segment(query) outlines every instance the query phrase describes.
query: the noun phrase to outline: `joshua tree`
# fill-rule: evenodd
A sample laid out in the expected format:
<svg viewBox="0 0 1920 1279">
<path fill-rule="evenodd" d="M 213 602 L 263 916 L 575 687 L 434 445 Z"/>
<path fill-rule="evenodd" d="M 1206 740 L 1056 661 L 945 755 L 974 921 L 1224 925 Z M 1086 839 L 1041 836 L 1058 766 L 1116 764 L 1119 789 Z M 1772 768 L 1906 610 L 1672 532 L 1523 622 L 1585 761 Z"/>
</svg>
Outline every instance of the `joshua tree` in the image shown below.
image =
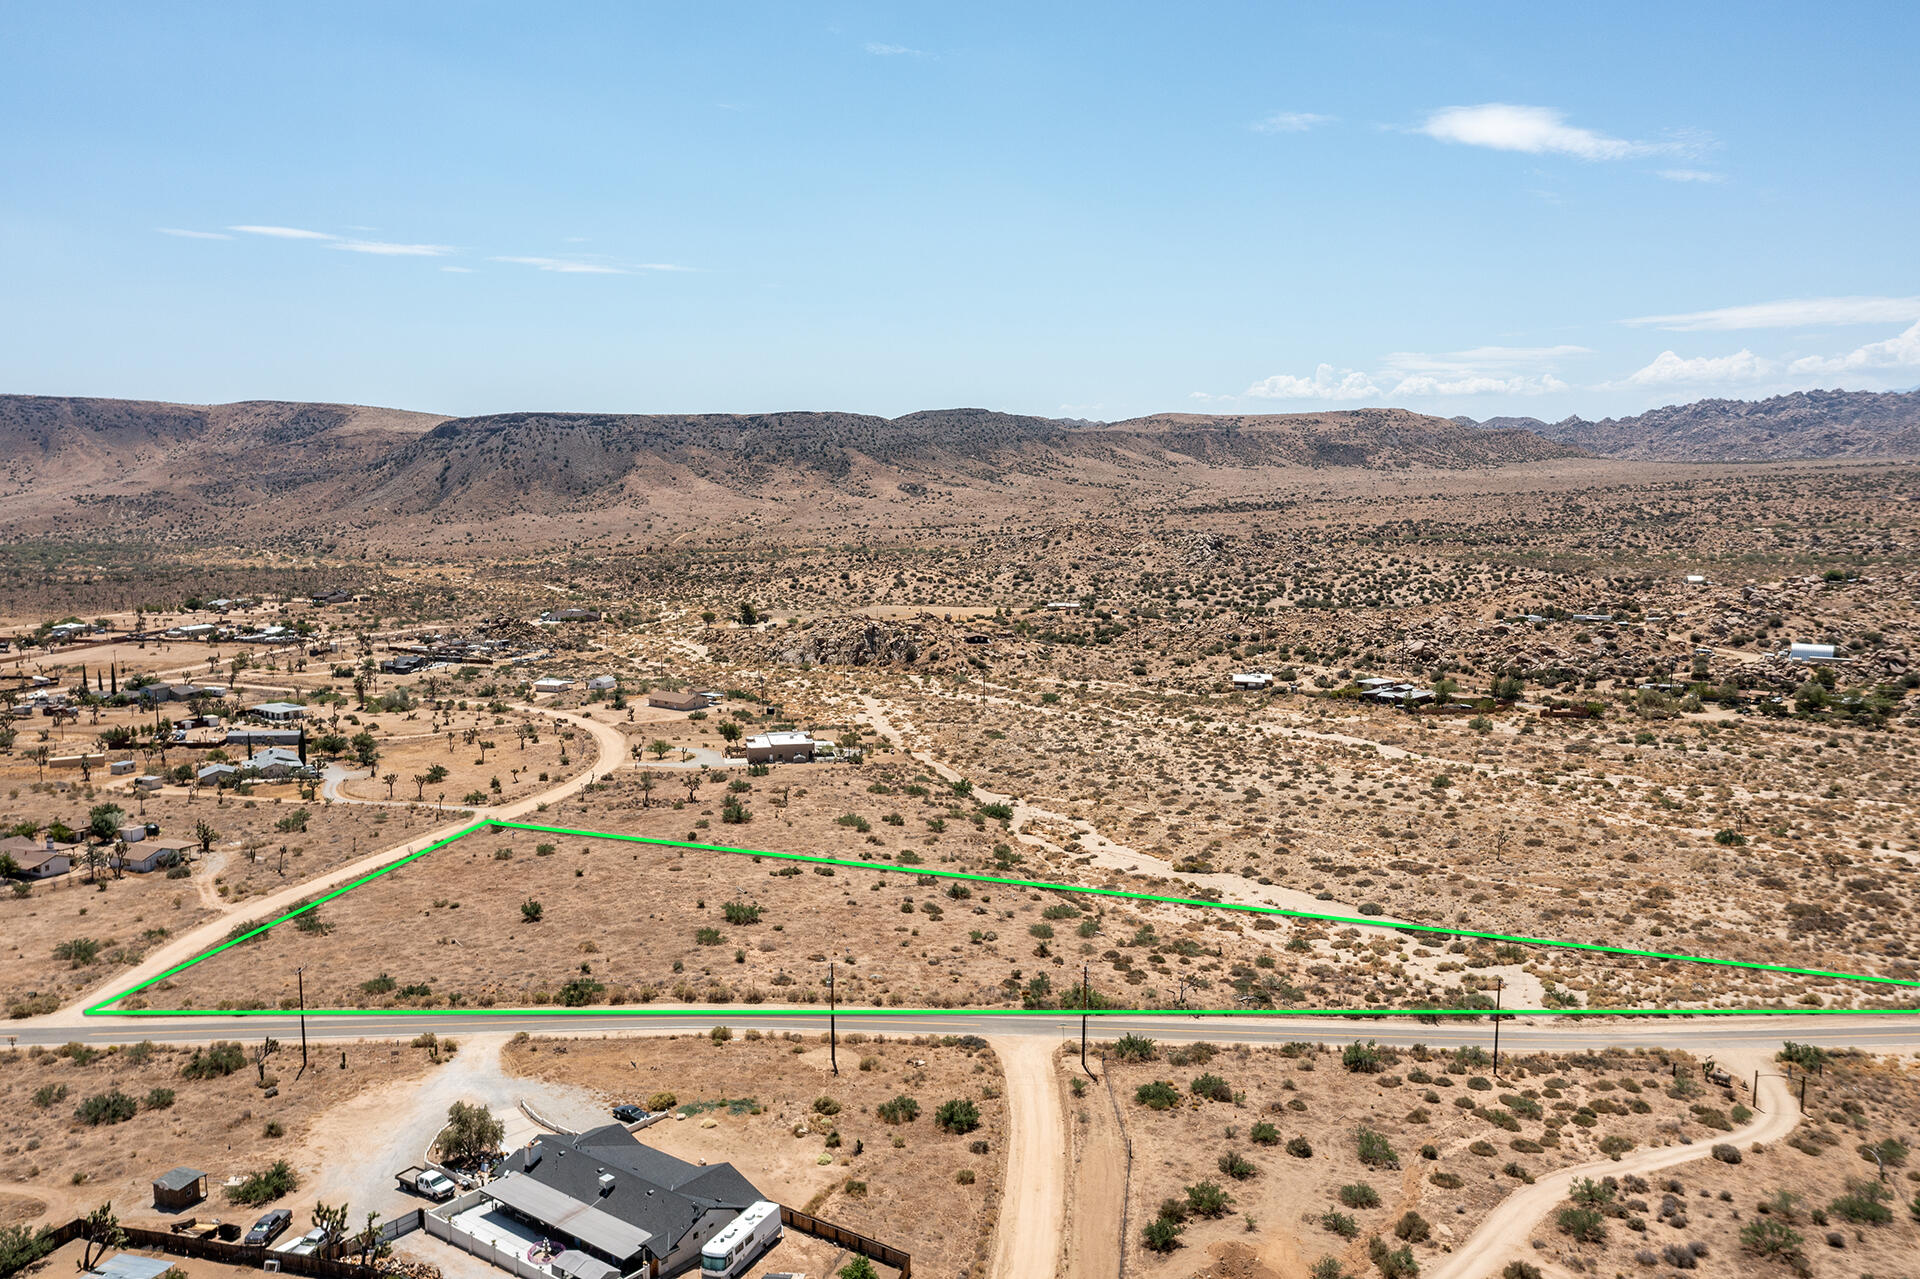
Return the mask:
<svg viewBox="0 0 1920 1279">
<path fill-rule="evenodd" d="M 688 803 L 691 804 L 695 802 L 699 790 L 704 780 L 703 776 L 699 773 L 690 771 L 683 780 L 688 792 Z"/>
</svg>

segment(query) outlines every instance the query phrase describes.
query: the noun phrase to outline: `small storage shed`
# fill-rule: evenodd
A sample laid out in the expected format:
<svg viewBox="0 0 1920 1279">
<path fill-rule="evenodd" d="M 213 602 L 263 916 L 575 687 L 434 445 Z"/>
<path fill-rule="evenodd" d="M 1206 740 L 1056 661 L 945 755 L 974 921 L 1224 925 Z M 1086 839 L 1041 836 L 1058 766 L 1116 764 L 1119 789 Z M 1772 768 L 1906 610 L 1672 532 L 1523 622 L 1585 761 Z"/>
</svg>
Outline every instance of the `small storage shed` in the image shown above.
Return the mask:
<svg viewBox="0 0 1920 1279">
<path fill-rule="evenodd" d="M 201 1202 L 206 1198 L 208 1173 L 183 1166 L 170 1170 L 153 1181 L 153 1205 L 156 1210 L 170 1212 L 182 1211 Z"/>
</svg>

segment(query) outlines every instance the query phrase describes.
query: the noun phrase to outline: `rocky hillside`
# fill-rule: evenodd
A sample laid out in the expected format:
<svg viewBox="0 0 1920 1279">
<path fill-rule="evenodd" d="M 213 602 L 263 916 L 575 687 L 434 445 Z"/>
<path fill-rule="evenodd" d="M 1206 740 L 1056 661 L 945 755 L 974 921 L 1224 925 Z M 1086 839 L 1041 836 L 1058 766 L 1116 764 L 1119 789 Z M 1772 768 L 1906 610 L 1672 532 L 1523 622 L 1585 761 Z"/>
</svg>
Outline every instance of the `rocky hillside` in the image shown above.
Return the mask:
<svg viewBox="0 0 1920 1279">
<path fill-rule="evenodd" d="M 26 534 L 104 526 L 180 538 L 298 536 L 323 545 L 336 531 L 406 540 L 420 530 L 489 529 L 567 522 L 606 533 L 624 522 L 666 536 L 740 521 L 793 520 L 798 512 L 857 525 L 863 513 L 954 522 L 983 500 L 1003 511 L 1044 511 L 1064 502 L 1143 501 L 1176 494 L 1258 498 L 1286 476 L 1319 467 L 1459 470 L 1578 455 L 1578 449 L 1521 431 L 1487 431 L 1400 410 L 1233 417 L 1162 415 L 1115 423 L 1058 420 L 973 409 L 927 411 L 892 419 L 839 412 L 683 415 L 516 413 L 457 419 L 348 405 L 257 402 L 213 406 L 20 396 L 0 398 L 1 526 Z"/>
<path fill-rule="evenodd" d="M 666 416 L 521 413 L 445 421 L 370 467 L 364 502 L 402 512 L 430 510 L 448 502 L 607 501 L 634 487 L 690 488 L 701 482 L 750 493 L 794 482 L 858 489 L 1038 477 L 1091 467 L 1136 475 L 1195 467 L 1235 469 L 1278 467 L 1483 467 L 1575 454 L 1578 450 L 1521 432 L 1471 431 L 1446 420 L 1395 410 L 1254 417 L 1157 416 L 1110 424 L 1059 421 L 972 409 L 918 412 L 894 419 L 843 413 Z"/>
<path fill-rule="evenodd" d="M 1706 462 L 1920 456 L 1920 392 L 1896 393 L 1808 391 L 1756 401 L 1713 399 L 1664 407 L 1631 417 L 1590 421 L 1574 416 L 1552 424 L 1529 418 L 1453 419 L 1460 424 L 1507 432 L 1518 428 L 1598 455 L 1633 459 Z"/>
</svg>

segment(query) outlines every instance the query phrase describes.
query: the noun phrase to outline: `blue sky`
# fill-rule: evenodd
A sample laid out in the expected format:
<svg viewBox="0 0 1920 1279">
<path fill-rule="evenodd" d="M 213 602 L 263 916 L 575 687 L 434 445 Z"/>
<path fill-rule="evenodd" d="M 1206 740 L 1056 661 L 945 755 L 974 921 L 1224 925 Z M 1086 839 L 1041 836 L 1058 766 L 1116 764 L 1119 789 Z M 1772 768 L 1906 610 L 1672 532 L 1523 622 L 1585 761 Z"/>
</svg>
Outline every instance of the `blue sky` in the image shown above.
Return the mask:
<svg viewBox="0 0 1920 1279">
<path fill-rule="evenodd" d="M 0 10 L 0 345 L 0 391 L 214 401 L 248 398 L 330 399 L 459 413 L 531 409 L 675 412 L 834 408 L 889 414 L 956 404 L 1108 419 L 1155 411 L 1277 412 L 1389 403 L 1437 413 L 1604 416 L 1713 395 L 1748 398 L 1811 386 L 1883 389 L 1920 384 L 1920 79 L 1911 71 L 1920 13 L 1913 5 L 1218 5 L 206 5 L 10 5 Z"/>
</svg>

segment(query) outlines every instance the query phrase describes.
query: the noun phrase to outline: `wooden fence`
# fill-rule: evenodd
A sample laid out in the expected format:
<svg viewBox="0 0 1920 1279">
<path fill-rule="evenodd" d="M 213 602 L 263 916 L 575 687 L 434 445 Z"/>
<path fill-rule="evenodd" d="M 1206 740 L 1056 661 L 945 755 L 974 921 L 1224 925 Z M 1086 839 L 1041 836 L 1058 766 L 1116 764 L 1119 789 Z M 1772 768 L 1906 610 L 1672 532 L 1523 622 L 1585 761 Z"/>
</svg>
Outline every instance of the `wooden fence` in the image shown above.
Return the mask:
<svg viewBox="0 0 1920 1279">
<path fill-rule="evenodd" d="M 897 1270 L 901 1279 L 911 1279 L 911 1257 L 908 1253 L 842 1227 L 785 1205 L 780 1206 L 782 1225 L 805 1234 L 822 1239 Z"/>
<path fill-rule="evenodd" d="M 280 1271 L 315 1279 L 367 1279 L 371 1272 L 357 1265 L 316 1256 L 274 1251 L 265 1248 L 139 1227 L 121 1226 L 125 1241 L 122 1247 L 162 1252 L 170 1255 L 196 1258 L 236 1266 L 262 1269 L 269 1260 L 276 1262 Z M 56 1247 L 84 1237 L 87 1227 L 85 1219 L 77 1218 L 52 1229 L 51 1237 Z"/>
</svg>

